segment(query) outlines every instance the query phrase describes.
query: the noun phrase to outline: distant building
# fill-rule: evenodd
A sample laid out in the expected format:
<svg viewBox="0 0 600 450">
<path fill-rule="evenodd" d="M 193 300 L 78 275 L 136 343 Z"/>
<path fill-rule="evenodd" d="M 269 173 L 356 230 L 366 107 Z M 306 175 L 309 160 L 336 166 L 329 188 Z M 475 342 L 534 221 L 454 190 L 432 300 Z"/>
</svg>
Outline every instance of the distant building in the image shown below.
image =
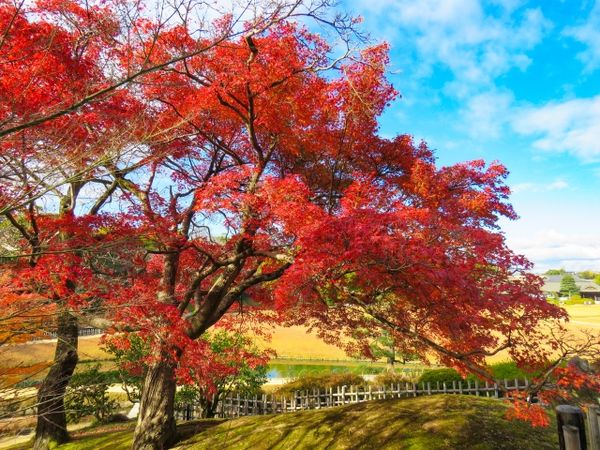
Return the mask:
<svg viewBox="0 0 600 450">
<path fill-rule="evenodd" d="M 600 285 L 596 284 L 593 280 L 583 279 L 573 273 L 569 273 L 574 277 L 575 282 L 579 289 L 581 297 L 593 300 L 600 303 Z M 544 283 L 542 290 L 545 295 L 549 297 L 559 296 L 561 282 L 563 275 L 543 275 Z"/>
</svg>

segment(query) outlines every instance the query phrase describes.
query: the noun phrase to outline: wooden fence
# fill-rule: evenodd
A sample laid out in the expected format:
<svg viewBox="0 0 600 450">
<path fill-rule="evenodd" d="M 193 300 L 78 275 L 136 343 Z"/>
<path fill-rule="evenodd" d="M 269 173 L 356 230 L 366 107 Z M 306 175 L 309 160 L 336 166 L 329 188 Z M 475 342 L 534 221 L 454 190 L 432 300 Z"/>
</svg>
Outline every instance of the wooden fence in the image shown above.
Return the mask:
<svg viewBox="0 0 600 450">
<path fill-rule="evenodd" d="M 530 383 L 527 379 L 504 380 L 500 383 L 481 383 L 477 381 L 424 383 L 402 383 L 384 387 L 362 386 L 346 386 L 306 391 L 298 391 L 289 396 L 273 395 L 266 395 L 247 397 L 236 395 L 228 395 L 219 402 L 216 413 L 217 417 L 228 418 L 253 415 L 276 414 L 315 409 L 320 409 L 372 400 L 413 397 L 438 394 L 457 394 L 481 396 L 498 398 L 503 396 L 504 391 L 513 391 L 526 390 Z M 179 420 L 192 420 L 201 418 L 202 408 L 195 404 L 188 404 L 177 408 L 175 416 Z"/>
<path fill-rule="evenodd" d="M 91 336 L 100 335 L 106 332 L 102 329 L 93 327 L 83 327 L 78 329 L 78 336 Z M 57 338 L 57 334 L 53 331 L 48 331 L 42 336 L 36 336 L 31 338 L 30 341 L 51 340 Z"/>
</svg>

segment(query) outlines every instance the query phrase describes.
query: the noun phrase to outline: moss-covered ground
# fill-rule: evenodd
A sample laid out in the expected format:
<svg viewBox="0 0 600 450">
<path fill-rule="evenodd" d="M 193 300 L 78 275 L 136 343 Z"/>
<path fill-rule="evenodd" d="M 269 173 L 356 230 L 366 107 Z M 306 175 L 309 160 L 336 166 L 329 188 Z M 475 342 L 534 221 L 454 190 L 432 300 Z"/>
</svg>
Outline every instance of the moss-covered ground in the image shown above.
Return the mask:
<svg viewBox="0 0 600 450">
<path fill-rule="evenodd" d="M 214 420 L 198 421 L 184 424 L 179 428 L 184 438 L 177 448 L 194 450 L 209 449 L 255 450 L 296 449 L 400 449 L 423 450 L 447 449 L 500 450 L 550 450 L 558 447 L 555 423 L 547 428 L 534 428 L 523 422 L 509 421 L 504 418 L 507 404 L 499 400 L 457 395 L 441 395 L 411 399 L 374 401 L 321 410 L 275 415 L 247 417 L 224 421 Z M 117 450 L 131 448 L 133 423 L 107 427 L 98 427 L 77 433 L 69 444 L 58 446 L 59 450 Z"/>
</svg>

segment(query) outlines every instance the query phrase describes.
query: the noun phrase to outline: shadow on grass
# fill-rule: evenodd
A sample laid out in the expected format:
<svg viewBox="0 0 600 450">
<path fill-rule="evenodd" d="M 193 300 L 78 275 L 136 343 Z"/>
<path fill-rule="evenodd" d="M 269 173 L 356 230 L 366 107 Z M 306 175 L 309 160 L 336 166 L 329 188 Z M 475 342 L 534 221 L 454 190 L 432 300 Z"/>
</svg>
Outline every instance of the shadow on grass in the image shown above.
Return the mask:
<svg viewBox="0 0 600 450">
<path fill-rule="evenodd" d="M 211 419 L 207 420 L 193 421 L 190 422 L 178 424 L 177 428 L 178 434 L 179 442 L 182 442 L 213 427 L 221 424 L 227 420 L 225 419 Z"/>
<path fill-rule="evenodd" d="M 68 442 L 55 448 L 58 450 L 127 450 L 131 448 L 133 440 L 133 434 L 136 423 L 134 420 L 126 423 L 97 425 L 69 433 L 72 439 Z M 199 433 L 203 433 L 210 428 L 218 425 L 224 422 L 224 419 L 216 420 L 212 419 L 207 420 L 193 421 L 178 425 L 179 443 Z M 6 450 L 21 450 L 30 449 L 32 445 L 31 441 L 6 448 Z"/>
<path fill-rule="evenodd" d="M 497 400 L 463 396 L 434 396 L 412 399 L 380 401 L 357 404 L 329 409 L 271 416 L 240 418 L 226 422 L 195 436 L 183 444 L 181 448 L 202 449 L 251 449 L 255 450 L 296 449 L 422 449 L 533 450 L 556 449 L 557 445 L 554 428 L 540 429 L 521 422 L 510 422 L 504 419 L 506 404 Z"/>
<path fill-rule="evenodd" d="M 555 422 L 547 428 L 533 428 L 528 423 L 504 420 L 507 404 L 499 400 L 458 395 L 441 395 L 411 399 L 374 401 L 327 409 L 275 415 L 246 417 L 231 420 L 211 419 L 183 423 L 178 426 L 180 440 L 177 449 L 250 450 L 389 449 L 434 450 L 440 449 L 483 450 L 549 450 L 558 448 Z M 61 450 L 118 450 L 131 448 L 135 422 L 94 427 L 74 433 L 72 442 L 58 447 Z"/>
</svg>

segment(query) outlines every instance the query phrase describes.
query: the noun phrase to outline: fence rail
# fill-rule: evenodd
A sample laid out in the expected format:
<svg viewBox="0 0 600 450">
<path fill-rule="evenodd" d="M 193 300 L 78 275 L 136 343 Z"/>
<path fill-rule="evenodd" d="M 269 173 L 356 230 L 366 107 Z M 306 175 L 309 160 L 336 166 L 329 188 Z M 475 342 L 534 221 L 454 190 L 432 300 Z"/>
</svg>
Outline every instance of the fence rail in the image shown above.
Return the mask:
<svg viewBox="0 0 600 450">
<path fill-rule="evenodd" d="M 274 395 L 266 395 L 247 397 L 236 395 L 229 395 L 219 401 L 216 412 L 216 416 L 222 418 L 230 418 L 243 416 L 285 413 L 306 410 L 327 408 L 372 400 L 413 397 L 440 394 L 457 394 L 481 396 L 497 398 L 502 397 L 504 391 L 515 391 L 526 390 L 529 385 L 528 379 L 514 379 L 496 383 L 481 383 L 477 381 L 432 383 L 402 383 L 383 387 L 361 386 L 344 386 L 336 388 L 316 389 L 308 391 L 298 391 L 291 395 L 286 396 Z M 202 417 L 202 408 L 196 404 L 187 404 L 176 409 L 176 420 L 194 420 Z"/>
<path fill-rule="evenodd" d="M 78 336 L 93 336 L 102 334 L 105 332 L 103 329 L 92 327 L 83 327 L 78 329 Z M 34 337 L 29 341 L 49 340 L 58 338 L 56 332 L 52 331 L 47 331 L 44 336 L 38 336 Z"/>
</svg>

